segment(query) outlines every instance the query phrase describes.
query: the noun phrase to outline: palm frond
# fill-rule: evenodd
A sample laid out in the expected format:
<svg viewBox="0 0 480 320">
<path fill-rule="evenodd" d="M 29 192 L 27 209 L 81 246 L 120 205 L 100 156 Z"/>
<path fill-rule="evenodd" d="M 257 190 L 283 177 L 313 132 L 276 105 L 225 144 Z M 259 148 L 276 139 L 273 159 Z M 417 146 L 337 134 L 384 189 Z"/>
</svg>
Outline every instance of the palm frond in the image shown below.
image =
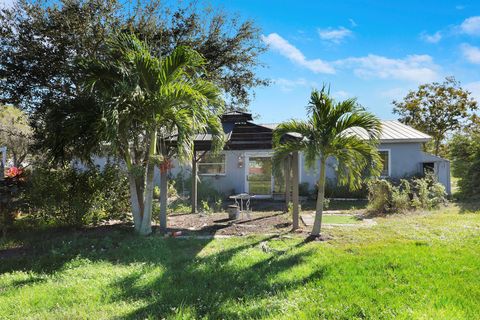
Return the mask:
<svg viewBox="0 0 480 320">
<path fill-rule="evenodd" d="M 302 138 L 307 139 L 311 138 L 313 132 L 312 128 L 308 123 L 304 121 L 294 120 L 290 120 L 280 124 L 273 130 L 272 137 L 272 142 L 274 146 L 280 145 L 282 138 L 286 135 L 290 133 L 294 133 L 299 134 Z"/>
<path fill-rule="evenodd" d="M 378 176 L 380 172 L 380 165 L 381 161 L 378 152 L 375 141 L 364 140 L 356 136 L 338 136 L 332 143 L 332 151 L 330 155 L 336 159 L 337 163 L 338 182 L 343 185 L 348 185 L 350 189 L 358 189 L 366 178 L 372 176 Z"/>
</svg>

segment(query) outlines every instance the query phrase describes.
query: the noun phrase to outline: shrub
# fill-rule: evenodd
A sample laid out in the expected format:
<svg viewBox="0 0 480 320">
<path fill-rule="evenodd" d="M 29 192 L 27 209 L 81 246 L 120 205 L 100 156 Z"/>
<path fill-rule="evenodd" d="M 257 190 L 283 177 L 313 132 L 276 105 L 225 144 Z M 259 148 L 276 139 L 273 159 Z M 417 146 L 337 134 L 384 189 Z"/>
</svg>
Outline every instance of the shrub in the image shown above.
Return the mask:
<svg viewBox="0 0 480 320">
<path fill-rule="evenodd" d="M 409 182 L 406 180 L 402 179 L 399 186 L 392 186 L 391 191 L 391 209 L 400 212 L 404 212 L 410 209 L 411 205 L 411 201 L 410 196 L 411 190 Z"/>
<path fill-rule="evenodd" d="M 191 210 L 191 204 L 190 202 L 186 202 L 182 200 L 178 200 L 173 202 L 169 205 L 169 212 L 178 213 L 189 213 Z"/>
<path fill-rule="evenodd" d="M 448 145 L 450 159 L 452 160 L 452 172 L 454 176 L 459 178 L 458 184 L 459 190 L 459 196 L 463 198 L 480 198 L 480 133 L 478 129 L 476 130 L 471 130 L 464 134 L 457 134 L 453 136 Z"/>
<path fill-rule="evenodd" d="M 389 181 L 382 179 L 376 180 L 370 182 L 368 186 L 369 189 L 369 193 L 368 197 L 369 201 L 368 210 L 372 212 L 380 213 L 389 212 L 391 209 L 391 198 L 393 185 Z"/>
<path fill-rule="evenodd" d="M 159 186 L 155 186 L 154 185 L 153 196 L 155 199 L 159 199 L 160 197 L 160 190 Z"/>
<path fill-rule="evenodd" d="M 395 185 L 393 182 L 383 179 L 372 180 L 368 185 L 369 194 L 368 199 L 369 199 L 368 210 L 372 213 L 396 213 L 403 212 L 414 209 L 425 209 L 427 210 L 437 208 L 446 203 L 446 195 L 444 186 L 437 182 L 434 175 L 430 174 L 422 178 L 414 178 L 409 181 L 404 179 L 400 180 L 400 183 Z"/>
<path fill-rule="evenodd" d="M 209 205 L 208 201 L 202 200 L 201 203 L 201 212 L 206 213 L 212 213 L 213 211 Z"/>
<path fill-rule="evenodd" d="M 217 212 L 223 212 L 223 200 L 220 198 L 216 200 L 214 204 L 214 211 Z"/>
<path fill-rule="evenodd" d="M 78 170 L 72 167 L 53 169 L 38 167 L 32 173 L 25 194 L 25 199 L 30 209 L 30 216 L 38 222 L 59 225 L 77 226 L 95 224 L 111 219 L 126 220 L 127 214 L 130 210 L 128 181 L 126 177 L 117 165 L 107 164 L 102 171 L 96 167 L 90 167 L 85 170 Z"/>
<path fill-rule="evenodd" d="M 346 198 L 363 199 L 367 198 L 368 194 L 368 189 L 366 184 L 362 185 L 361 189 L 354 190 L 350 190 L 348 186 L 339 185 L 337 179 L 327 179 L 325 186 L 325 198 Z M 318 187 L 316 184 L 311 193 L 311 198 L 315 200 L 318 194 Z"/>
<path fill-rule="evenodd" d="M 302 196 L 307 197 L 311 196 L 310 190 L 309 187 L 309 183 L 305 182 L 299 184 L 299 196 Z"/>
<path fill-rule="evenodd" d="M 3 235 L 5 238 L 8 229 L 13 225 L 17 213 L 23 209 L 24 203 L 24 193 L 26 174 L 24 171 L 15 167 L 13 167 L 8 170 L 5 178 L 0 180 L 0 227 Z"/>
</svg>

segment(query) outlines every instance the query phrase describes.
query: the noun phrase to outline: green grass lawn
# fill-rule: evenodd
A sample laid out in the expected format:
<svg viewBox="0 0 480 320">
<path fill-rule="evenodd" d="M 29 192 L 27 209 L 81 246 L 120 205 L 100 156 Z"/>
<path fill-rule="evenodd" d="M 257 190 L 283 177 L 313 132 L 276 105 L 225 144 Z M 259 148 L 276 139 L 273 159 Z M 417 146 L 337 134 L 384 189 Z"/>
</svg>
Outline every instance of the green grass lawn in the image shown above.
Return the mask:
<svg viewBox="0 0 480 320">
<path fill-rule="evenodd" d="M 300 237 L 256 237 L 207 240 L 164 239 L 159 236 L 142 238 L 133 235 L 129 230 L 118 228 L 87 231 L 46 231 L 35 233 L 18 233 L 0 244 L 1 249 L 24 246 L 30 249 L 3 256 L 0 261 L 0 319 L 97 319 L 112 318 L 143 319 L 147 318 L 188 319 L 192 318 L 233 319 L 267 318 L 274 319 L 364 319 L 475 319 L 480 313 L 480 213 L 460 212 L 456 207 L 441 212 L 375 219 L 378 224 L 370 228 L 336 228 L 325 230 L 331 241 L 304 243 Z"/>
<path fill-rule="evenodd" d="M 353 216 L 349 215 L 331 215 L 325 214 L 322 218 L 322 222 L 326 224 L 354 224 L 361 223 L 362 221 Z"/>
</svg>

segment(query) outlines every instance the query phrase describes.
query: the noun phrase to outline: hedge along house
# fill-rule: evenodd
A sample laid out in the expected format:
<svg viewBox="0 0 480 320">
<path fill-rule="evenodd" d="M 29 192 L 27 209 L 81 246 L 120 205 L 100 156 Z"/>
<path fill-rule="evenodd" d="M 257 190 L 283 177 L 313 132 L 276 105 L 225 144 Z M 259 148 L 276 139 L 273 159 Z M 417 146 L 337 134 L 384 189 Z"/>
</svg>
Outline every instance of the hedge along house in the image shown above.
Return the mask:
<svg viewBox="0 0 480 320">
<path fill-rule="evenodd" d="M 278 196 L 285 197 L 287 201 L 298 202 L 298 184 L 303 183 L 310 189 L 314 188 L 319 177 L 319 167 L 311 169 L 306 167 L 302 154 L 292 154 L 285 163 L 284 174 L 276 176 L 272 168 L 272 133 L 277 124 L 254 124 L 251 114 L 237 111 L 222 114 L 223 128 L 228 139 L 223 152 L 216 156 L 212 156 L 209 152 L 211 145 L 211 136 L 207 134 L 198 134 L 194 141 L 195 155 L 191 166 L 183 166 L 175 162 L 170 174 L 175 175 L 182 171 L 188 171 L 199 179 L 192 179 L 192 211 L 197 212 L 197 180 L 211 181 L 216 189 L 226 195 L 242 193 L 256 194 L 256 198 L 274 198 Z M 396 179 L 405 178 L 417 175 L 421 175 L 428 171 L 434 172 L 438 179 L 445 187 L 450 195 L 450 165 L 448 160 L 423 152 L 423 144 L 431 140 L 431 137 L 397 121 L 382 121 L 382 133 L 380 139 L 379 152 L 383 160 L 382 177 Z M 327 179 L 335 181 L 335 159 L 328 159 L 327 164 Z M 367 134 L 360 129 L 351 132 L 367 140 Z M 291 135 L 285 138 L 298 139 L 302 137 Z M 291 194 L 285 190 L 292 190 Z"/>
</svg>

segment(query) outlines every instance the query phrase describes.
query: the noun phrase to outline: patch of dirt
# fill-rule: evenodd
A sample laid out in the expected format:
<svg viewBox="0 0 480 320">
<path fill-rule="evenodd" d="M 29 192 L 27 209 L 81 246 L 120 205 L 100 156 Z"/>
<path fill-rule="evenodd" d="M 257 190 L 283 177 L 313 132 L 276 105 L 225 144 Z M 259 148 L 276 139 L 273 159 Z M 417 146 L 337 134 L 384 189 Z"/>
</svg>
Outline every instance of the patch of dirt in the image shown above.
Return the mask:
<svg viewBox="0 0 480 320">
<path fill-rule="evenodd" d="M 198 214 L 190 214 L 172 215 L 168 216 L 168 227 L 172 232 L 181 231 L 183 235 L 203 234 L 220 235 L 236 235 L 267 234 L 278 234 L 290 232 L 292 226 L 291 217 L 288 213 L 272 212 L 251 212 L 250 217 L 244 216 L 237 220 L 228 220 L 228 213 Z M 302 230 L 303 225 L 300 221 L 301 226 L 299 232 L 306 232 L 306 230 Z"/>
</svg>

